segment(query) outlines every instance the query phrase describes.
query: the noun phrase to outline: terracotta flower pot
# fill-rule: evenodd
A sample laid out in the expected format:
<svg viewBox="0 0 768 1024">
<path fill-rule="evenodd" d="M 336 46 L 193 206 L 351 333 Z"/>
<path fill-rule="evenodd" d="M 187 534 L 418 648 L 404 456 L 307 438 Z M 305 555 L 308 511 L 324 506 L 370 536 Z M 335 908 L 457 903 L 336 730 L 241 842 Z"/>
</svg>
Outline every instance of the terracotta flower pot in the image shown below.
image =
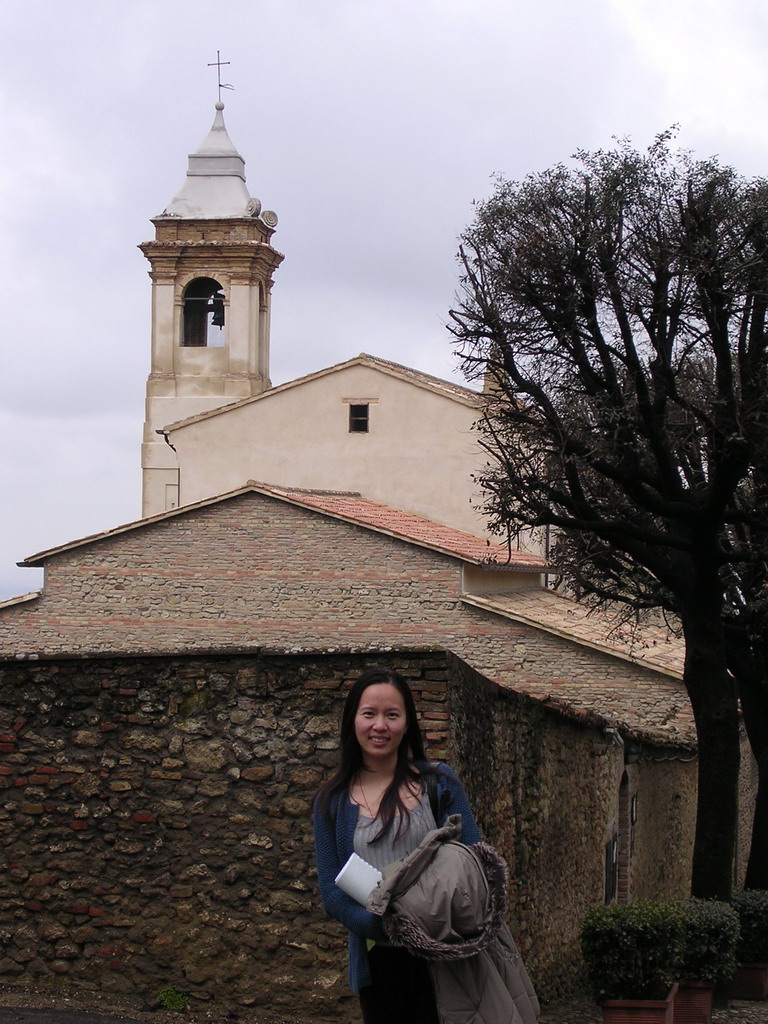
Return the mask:
<svg viewBox="0 0 768 1024">
<path fill-rule="evenodd" d="M 675 997 L 678 987 L 675 983 L 665 1000 L 609 1000 L 602 1003 L 603 1024 L 673 1024 L 673 1011 Z"/>
<path fill-rule="evenodd" d="M 728 994 L 730 998 L 748 1000 L 768 1000 L 768 964 L 762 964 L 739 964 L 732 978 Z"/>
<path fill-rule="evenodd" d="M 673 1017 L 674 1024 L 711 1024 L 711 1020 L 713 1001 L 714 985 L 706 982 L 689 981 L 679 984 L 674 1002 Z"/>
</svg>

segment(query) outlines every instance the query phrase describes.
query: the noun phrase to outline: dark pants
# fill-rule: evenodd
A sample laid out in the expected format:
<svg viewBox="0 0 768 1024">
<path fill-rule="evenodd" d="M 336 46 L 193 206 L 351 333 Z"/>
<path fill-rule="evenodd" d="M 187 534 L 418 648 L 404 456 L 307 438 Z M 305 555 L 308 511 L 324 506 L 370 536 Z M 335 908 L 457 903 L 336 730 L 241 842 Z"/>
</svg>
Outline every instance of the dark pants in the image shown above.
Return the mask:
<svg viewBox="0 0 768 1024">
<path fill-rule="evenodd" d="M 411 955 L 399 948 L 376 946 L 368 954 L 372 977 L 372 984 L 361 989 L 359 995 L 364 1024 L 440 1024 L 429 969 L 426 961 Z"/>
</svg>

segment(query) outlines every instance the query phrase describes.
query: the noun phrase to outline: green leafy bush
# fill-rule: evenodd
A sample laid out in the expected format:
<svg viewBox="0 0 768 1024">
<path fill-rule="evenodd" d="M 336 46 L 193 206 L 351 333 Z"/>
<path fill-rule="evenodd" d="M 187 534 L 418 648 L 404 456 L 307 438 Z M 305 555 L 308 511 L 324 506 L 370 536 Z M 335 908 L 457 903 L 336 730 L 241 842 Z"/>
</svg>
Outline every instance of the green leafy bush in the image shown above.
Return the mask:
<svg viewBox="0 0 768 1024">
<path fill-rule="evenodd" d="M 720 901 L 691 898 L 681 902 L 684 924 L 684 948 L 678 981 L 699 981 L 717 984 L 729 980 L 737 966 L 736 950 L 740 935 L 739 915 L 731 905 Z"/>
<path fill-rule="evenodd" d="M 635 901 L 625 904 L 593 907 L 587 912 L 582 933 L 582 950 L 587 966 L 590 985 L 597 1000 L 616 999 L 652 999 L 665 998 L 674 981 L 678 980 L 679 966 L 682 957 L 684 937 L 684 919 L 680 904 L 672 901 Z"/>
<path fill-rule="evenodd" d="M 182 1011 L 187 1008 L 188 1001 L 188 997 L 185 993 L 178 991 L 175 987 L 171 986 L 161 990 L 158 994 L 158 1001 L 163 1009 L 171 1011 Z"/>
<path fill-rule="evenodd" d="M 741 933 L 736 952 L 738 963 L 768 963 L 768 890 L 745 890 L 734 894 L 731 903 L 738 914 L 740 921 Z"/>
</svg>

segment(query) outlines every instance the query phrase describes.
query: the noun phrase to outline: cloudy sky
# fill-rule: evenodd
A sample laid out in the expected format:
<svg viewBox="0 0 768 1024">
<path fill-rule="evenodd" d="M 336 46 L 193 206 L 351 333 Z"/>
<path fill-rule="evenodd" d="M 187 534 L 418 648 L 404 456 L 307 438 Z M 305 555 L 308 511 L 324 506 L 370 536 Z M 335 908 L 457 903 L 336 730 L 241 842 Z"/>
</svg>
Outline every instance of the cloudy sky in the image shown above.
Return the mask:
<svg viewBox="0 0 768 1024">
<path fill-rule="evenodd" d="M 281 218 L 273 242 L 285 255 L 273 292 L 272 377 L 275 384 L 365 351 L 457 380 L 445 319 L 455 291 L 457 235 L 472 218 L 472 201 L 489 195 L 495 173 L 516 179 L 567 158 L 578 148 L 606 147 L 625 135 L 644 148 L 657 132 L 679 122 L 681 143 L 703 157 L 715 154 L 751 176 L 768 172 L 768 7 L 760 0 L 209 0 L 3 0 L 0 4 L 0 259 L 5 287 L 0 333 L 0 476 L 3 492 L 0 538 L 0 599 L 39 587 L 39 570 L 16 568 L 15 562 L 35 552 L 139 517 L 140 443 L 149 352 L 149 280 L 138 244 L 154 234 L 149 219 L 164 208 L 184 180 L 187 155 L 205 138 L 215 113 L 217 49 L 230 64 L 223 71 L 226 128 L 245 160 L 249 191 Z"/>
</svg>

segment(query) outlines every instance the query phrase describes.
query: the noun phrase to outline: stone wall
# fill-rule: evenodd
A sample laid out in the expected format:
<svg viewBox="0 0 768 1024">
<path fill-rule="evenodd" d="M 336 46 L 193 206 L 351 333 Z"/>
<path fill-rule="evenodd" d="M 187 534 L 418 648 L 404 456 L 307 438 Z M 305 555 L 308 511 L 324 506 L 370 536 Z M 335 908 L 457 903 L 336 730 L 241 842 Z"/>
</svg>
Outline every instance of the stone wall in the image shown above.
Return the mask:
<svg viewBox="0 0 768 1024">
<path fill-rule="evenodd" d="M 653 898 L 665 896 L 689 896 L 696 816 L 697 780 L 697 760 L 689 753 L 650 748 L 646 749 L 644 759 L 629 768 L 629 798 L 636 797 L 636 821 L 630 824 L 628 838 L 632 850 L 630 870 L 632 894 L 636 897 Z"/>
<path fill-rule="evenodd" d="M 370 663 L 361 658 L 294 658 L 276 656 L 65 660 L 1 665 L 0 674 L 0 980 L 43 981 L 61 977 L 74 984 L 153 995 L 169 984 L 200 997 L 261 1005 L 287 1013 L 310 1012 L 335 1018 L 349 999 L 342 967 L 345 943 L 340 926 L 326 920 L 318 905 L 309 815 L 311 798 L 335 759 L 339 711 L 347 681 Z M 395 659 L 413 684 L 436 756 L 445 756 L 445 658 L 431 653 Z"/>
<path fill-rule="evenodd" d="M 526 622 L 484 610 L 463 601 L 461 559 L 251 491 L 54 553 L 46 561 L 46 583 L 40 598 L 0 608 L 0 657 L 111 654 L 174 654 L 215 649 L 350 650 L 371 650 L 425 647 L 450 650 L 485 676 L 537 696 L 560 695 L 567 703 L 592 708 L 647 735 L 693 737 L 690 704 L 680 681 Z M 525 573 L 509 572 L 510 588 L 532 581 Z"/>
<path fill-rule="evenodd" d="M 294 655 L 261 653 L 199 656 L 63 659 L 0 663 L 0 980 L 46 982 L 62 976 L 68 983 L 154 995 L 167 985 L 216 1001 L 262 1005 L 278 1012 L 336 1020 L 356 1011 L 346 985 L 346 945 L 342 927 L 324 918 L 316 891 L 309 811 L 315 789 L 335 763 L 339 714 L 347 683 L 373 661 L 364 655 Z M 578 933 L 584 910 L 603 896 L 603 846 L 616 818 L 623 756 L 602 742 L 602 722 L 580 714 L 572 720 L 542 703 L 491 683 L 453 656 L 429 650 L 389 653 L 385 660 L 411 679 L 433 757 L 450 759 L 462 776 L 483 831 L 507 858 L 511 869 L 510 922 L 541 994 L 550 999 L 570 990 L 580 979 Z M 634 862 L 643 864 L 641 896 L 663 883 L 673 892 L 685 873 L 675 861 L 689 837 L 683 833 L 678 846 L 655 843 L 656 868 L 644 852 L 650 833 L 638 832 Z M 644 769 L 637 779 L 641 807 L 654 805 L 654 829 L 686 825 L 669 810 L 689 795 L 675 784 L 666 790 L 660 773 L 647 795 Z"/>
<path fill-rule="evenodd" d="M 401 644 L 421 645 L 430 631 L 445 630 L 444 617 L 455 618 L 460 595 L 461 561 L 264 495 L 248 493 L 189 510 L 55 554 L 47 560 L 44 591 L 38 600 L 5 608 L 0 616 L 0 653 L 9 658 L 17 653 L 66 654 L 120 651 L 138 653 L 233 646 L 294 647 L 304 638 L 306 647 L 326 646 L 336 637 L 356 646 L 379 644 L 381 635 L 399 635 Z"/>
<path fill-rule="evenodd" d="M 504 854 L 511 872 L 510 923 L 540 993 L 550 1000 L 567 994 L 583 984 L 583 967 L 580 957 L 580 930 L 587 907 L 605 900 L 605 844 L 621 831 L 619 794 L 624 767 L 624 749 L 606 740 L 601 719 L 584 714 L 567 715 L 549 709 L 545 703 L 491 683 L 465 665 L 455 662 L 451 679 L 452 745 L 454 762 L 463 779 L 486 837 Z M 631 795 L 637 795 L 638 818 L 632 834 L 621 837 L 631 845 L 629 895 L 639 898 L 688 895 L 696 794 L 695 765 L 678 759 L 676 751 L 645 747 L 642 763 L 628 769 L 633 776 Z M 478 743 L 478 722 L 483 722 L 483 744 Z"/>
</svg>

